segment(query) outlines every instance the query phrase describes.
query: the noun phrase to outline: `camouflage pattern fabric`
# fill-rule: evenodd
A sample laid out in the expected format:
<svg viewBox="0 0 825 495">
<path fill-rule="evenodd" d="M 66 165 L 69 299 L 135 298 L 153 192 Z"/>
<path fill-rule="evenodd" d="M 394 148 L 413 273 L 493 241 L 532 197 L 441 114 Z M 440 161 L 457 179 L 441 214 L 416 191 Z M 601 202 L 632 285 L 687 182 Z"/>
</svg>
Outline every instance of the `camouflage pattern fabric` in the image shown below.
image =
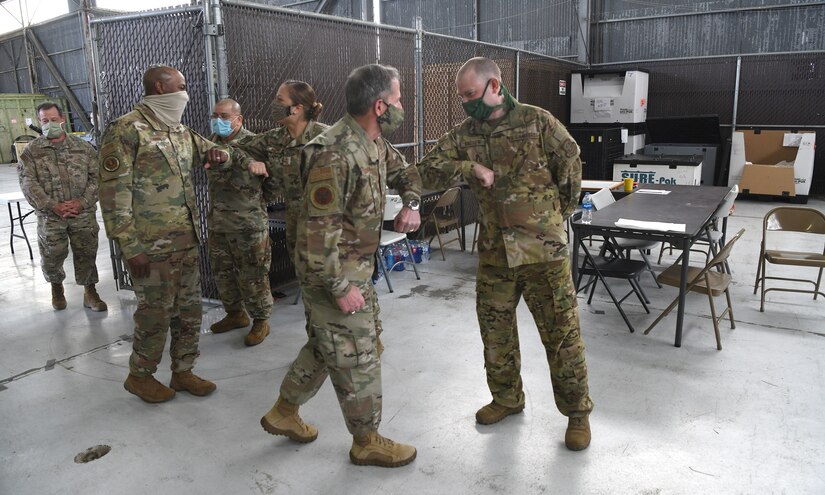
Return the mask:
<svg viewBox="0 0 825 495">
<path fill-rule="evenodd" d="M 203 165 L 206 151 L 216 146 L 184 125 L 171 128 L 160 122 L 151 110 L 145 104 L 137 104 L 134 110 L 110 123 L 102 139 L 100 155 L 100 202 L 107 235 L 118 243 L 125 259 L 130 259 L 141 253 L 160 254 L 189 249 L 200 242 L 200 223 L 193 186 L 192 167 Z M 233 161 L 231 157 L 224 166 L 230 167 Z M 230 148 L 230 157 L 237 156 Z"/>
<path fill-rule="evenodd" d="M 377 351 L 378 324 L 375 318 L 378 304 L 376 294 L 372 285 L 359 286 L 365 298 L 365 306 L 353 315 L 344 315 L 337 306 L 330 306 L 322 289 L 301 289 L 309 317 L 308 340 L 289 369 L 280 387 L 280 395 L 292 404 L 304 404 L 314 396 L 329 375 L 335 391 L 349 432 L 354 435 L 362 435 L 378 428 L 381 419 L 382 391 L 381 384 L 380 361 Z M 306 304 L 314 299 L 324 302 Z"/>
<path fill-rule="evenodd" d="M 18 177 L 23 194 L 36 211 L 38 219 L 38 245 L 41 258 L 41 268 L 46 280 L 51 283 L 62 283 L 65 278 L 63 264 L 68 255 L 69 243 L 72 248 L 75 276 L 75 281 L 81 285 L 95 284 L 99 281 L 96 265 L 99 226 L 96 219 L 98 195 L 98 177 L 97 154 L 92 146 L 78 137 L 68 134 L 62 142 L 54 143 L 41 136 L 28 145 L 20 157 L 18 165 Z M 84 208 L 76 217 L 63 219 L 53 212 L 53 206 L 68 200 L 78 200 Z"/>
<path fill-rule="evenodd" d="M 406 199 L 420 199 L 421 185 L 417 170 L 406 163 L 401 155 L 383 138 L 371 142 L 353 117 L 347 115 L 305 147 L 305 194 L 298 224 L 295 258 L 304 301 L 309 315 L 308 340 L 291 366 L 281 386 L 281 393 L 291 403 L 302 405 L 315 394 L 327 375 L 331 377 L 349 432 L 356 436 L 377 429 L 381 416 L 381 366 L 376 347 L 380 326 L 377 300 L 371 281 L 380 234 L 387 184 L 394 188 Z M 346 294 L 351 285 L 359 289 L 365 298 L 365 306 L 353 315 L 341 313 L 335 299 Z"/>
<path fill-rule="evenodd" d="M 239 233 L 228 233 L 210 232 L 208 239 L 209 253 L 211 268 L 226 313 L 243 311 L 244 307 L 254 319 L 268 319 L 271 314 L 273 303 L 268 274 L 271 260 L 270 238 L 267 230 Z"/>
<path fill-rule="evenodd" d="M 581 338 L 576 296 L 568 259 L 551 262 L 530 264 L 512 268 L 505 268 L 480 263 L 477 272 L 477 313 L 483 343 L 487 382 L 495 402 L 508 407 L 516 407 L 525 404 L 520 369 L 521 362 L 515 309 L 522 295 L 535 320 L 548 360 L 556 405 L 560 412 L 567 416 L 583 416 L 589 414 L 593 407 L 589 394 L 583 342 Z"/>
<path fill-rule="evenodd" d="M 445 189 L 460 179 L 466 180 L 479 201 L 481 212 L 478 246 L 480 262 L 497 266 L 513 267 L 525 264 L 557 260 L 568 256 L 564 222 L 574 211 L 579 199 L 581 180 L 581 165 L 578 146 L 561 123 L 548 112 L 537 107 L 516 103 L 515 107 L 495 125 L 468 118 L 441 138 L 435 148 L 428 153 L 418 165 L 425 187 L 432 189 Z M 472 162 L 481 163 L 495 172 L 495 185 L 491 188 L 483 188 L 472 172 Z"/>
<path fill-rule="evenodd" d="M 191 368 L 197 355 L 198 334 L 201 323 L 200 282 L 197 246 L 200 241 L 200 230 L 191 169 L 202 164 L 207 150 L 215 146 L 184 125 L 171 128 L 161 122 L 145 104 L 138 104 L 133 111 L 110 123 L 101 142 L 100 165 L 100 199 L 104 222 L 108 236 L 117 242 L 126 261 L 144 252 L 150 259 L 150 276 L 146 279 L 132 279 L 139 306 L 135 312 L 134 350 L 130 362 L 130 371 L 140 376 L 152 373 L 160 359 L 167 329 L 171 329 L 171 348 L 173 371 L 184 371 Z"/>
<path fill-rule="evenodd" d="M 286 233 L 288 253 L 293 254 L 296 240 L 297 221 L 302 204 L 304 185 L 301 174 L 302 150 L 307 143 L 326 130 L 329 126 L 310 120 L 301 136 L 293 139 L 285 126 L 280 126 L 239 143 L 236 146 L 255 160 L 266 162 L 268 176 L 263 182 L 265 203 L 284 201 L 286 208 Z"/>
<path fill-rule="evenodd" d="M 197 246 L 185 250 L 150 255 L 151 271 L 149 277 L 132 280 L 138 304 L 134 317 L 135 327 L 133 349 L 129 362 L 130 373 L 137 376 L 147 376 L 155 373 L 162 357 L 167 331 L 171 333 L 170 355 L 172 371 L 177 373 L 191 370 L 199 354 L 198 346 L 202 315 L 200 287 L 199 258 Z"/>
<path fill-rule="evenodd" d="M 564 223 L 576 208 L 581 186 L 581 165 L 578 146 L 561 123 L 545 110 L 516 102 L 515 107 L 497 122 L 482 122 L 469 118 L 447 133 L 418 165 L 425 187 L 432 189 L 445 189 L 461 179 L 466 180 L 478 199 L 480 207 L 479 264 L 477 279 L 477 315 L 484 345 L 488 384 L 495 402 L 513 407 L 524 403 L 520 373 L 520 356 L 516 323 L 516 308 L 522 295 L 530 308 L 546 350 L 557 407 L 565 416 L 587 415 L 592 408 L 587 385 L 587 374 L 575 295 L 572 282 Z M 471 169 L 476 161 L 494 171 L 496 180 L 491 188 L 483 188 Z"/>
</svg>

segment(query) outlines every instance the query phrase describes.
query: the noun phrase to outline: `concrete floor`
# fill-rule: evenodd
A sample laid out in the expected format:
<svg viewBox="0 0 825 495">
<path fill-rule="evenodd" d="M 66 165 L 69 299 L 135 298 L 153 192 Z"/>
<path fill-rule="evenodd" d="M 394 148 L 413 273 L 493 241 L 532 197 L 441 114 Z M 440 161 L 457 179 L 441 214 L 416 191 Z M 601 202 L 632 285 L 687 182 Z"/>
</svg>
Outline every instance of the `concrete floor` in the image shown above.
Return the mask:
<svg viewBox="0 0 825 495">
<path fill-rule="evenodd" d="M 220 308 L 205 306 L 198 373 L 217 382 L 218 392 L 205 399 L 182 393 L 170 402 L 151 406 L 124 391 L 135 298 L 130 291 L 115 292 L 108 249 L 102 230 L 98 265 L 101 275 L 100 294 L 109 305 L 108 313 L 92 313 L 82 309 L 82 287 L 67 283 L 68 310 L 53 312 L 36 249 L 33 263 L 20 240 L 15 241 L 17 255 L 8 252 L 8 214 L 0 212 L 0 444 L 0 494 L 81 493 L 259 494 L 374 493 L 390 494 L 679 493 L 825 493 L 825 438 L 823 369 L 825 301 L 797 294 L 770 293 L 765 314 L 751 293 L 763 214 L 776 204 L 739 201 L 728 231 L 749 230 L 733 253 L 735 330 L 722 329 L 723 351 L 716 350 L 705 296 L 691 295 L 682 348 L 673 347 L 675 316 L 671 316 L 648 336 L 629 333 L 602 287 L 590 308 L 579 298 L 595 410 L 591 417 L 594 441 L 588 450 L 573 454 L 562 445 L 566 421 L 554 407 L 546 360 L 527 307 L 519 306 L 527 408 L 523 414 L 486 428 L 475 423 L 474 411 L 489 401 L 474 308 L 474 274 L 476 257 L 451 246 L 445 263 L 435 254 L 417 282 L 411 272 L 393 273 L 394 293 L 379 285 L 385 331 L 383 434 L 418 447 L 418 459 L 399 469 L 356 467 L 347 458 L 350 441 L 330 384 L 302 409 L 303 418 L 319 427 L 319 438 L 303 446 L 265 434 L 257 421 L 272 405 L 285 370 L 304 341 L 302 306 L 279 300 L 271 319 L 273 333 L 260 347 L 244 348 L 242 330 L 214 336 L 207 328 L 224 315 Z M 637 328 L 643 330 L 677 293 L 673 288 L 656 289 L 647 275 L 642 282 L 653 303 L 651 316 L 629 300 L 625 307 Z M 84 465 L 73 462 L 74 455 L 100 443 L 112 447 L 110 454 Z M 15 168 L 1 165 L 0 193 L 17 188 Z M 165 382 L 170 377 L 167 354 L 157 375 Z M 809 206 L 825 209 L 823 201 L 811 201 Z M 33 216 L 26 230 L 34 235 Z"/>
</svg>

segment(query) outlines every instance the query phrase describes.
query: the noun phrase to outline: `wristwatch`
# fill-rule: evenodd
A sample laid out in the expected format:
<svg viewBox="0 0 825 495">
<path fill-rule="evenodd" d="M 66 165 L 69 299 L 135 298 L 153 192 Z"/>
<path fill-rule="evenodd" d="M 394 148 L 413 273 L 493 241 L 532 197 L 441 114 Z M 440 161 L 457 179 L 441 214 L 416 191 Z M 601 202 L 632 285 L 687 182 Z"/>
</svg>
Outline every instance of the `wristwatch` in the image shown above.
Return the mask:
<svg viewBox="0 0 825 495">
<path fill-rule="evenodd" d="M 420 207 L 420 201 L 416 199 L 411 199 L 413 200 L 408 201 L 404 206 L 408 208 L 413 211 L 419 211 Z"/>
</svg>

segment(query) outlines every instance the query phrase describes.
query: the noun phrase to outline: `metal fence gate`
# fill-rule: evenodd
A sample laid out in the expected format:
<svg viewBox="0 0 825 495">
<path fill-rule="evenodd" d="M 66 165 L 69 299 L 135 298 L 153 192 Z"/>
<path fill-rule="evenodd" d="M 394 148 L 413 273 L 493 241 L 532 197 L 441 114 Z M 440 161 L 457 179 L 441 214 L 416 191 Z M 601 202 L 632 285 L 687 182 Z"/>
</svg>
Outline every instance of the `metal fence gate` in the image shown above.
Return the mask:
<svg viewBox="0 0 825 495">
<path fill-rule="evenodd" d="M 148 65 L 160 63 L 176 67 L 186 76 L 190 100 L 182 120 L 198 132 L 207 133 L 209 111 L 218 98 L 231 97 L 239 102 L 243 110 L 245 127 L 256 133 L 271 129 L 270 106 L 280 83 L 288 79 L 306 80 L 313 86 L 324 107 L 320 120 L 331 124 L 345 114 L 344 82 L 352 69 L 365 64 L 380 63 L 395 66 L 401 74 L 402 104 L 408 118 L 390 138 L 412 163 L 445 132 L 465 118 L 453 81 L 457 70 L 470 56 L 486 56 L 496 61 L 502 69 L 503 83 L 522 101 L 547 108 L 565 123 L 568 117 L 566 98 L 552 92 L 558 79 L 567 79 L 571 70 L 580 64 L 508 48 L 414 30 L 261 5 L 251 2 L 209 0 L 204 6 L 183 7 L 92 20 L 95 51 L 98 119 L 101 132 L 111 120 L 130 111 L 143 95 L 141 77 Z M 207 204 L 205 173 L 198 167 L 194 170 L 199 213 L 205 239 Z M 204 244 L 201 248 L 202 297 L 212 299 L 218 297 Z M 294 278 L 290 259 L 273 259 L 273 271 L 279 274 L 273 282 L 282 284 Z M 113 261 L 119 287 L 128 287 L 130 282 L 119 255 L 112 245 Z M 475 201 L 466 201 L 465 220 L 474 221 L 477 210 Z"/>
</svg>

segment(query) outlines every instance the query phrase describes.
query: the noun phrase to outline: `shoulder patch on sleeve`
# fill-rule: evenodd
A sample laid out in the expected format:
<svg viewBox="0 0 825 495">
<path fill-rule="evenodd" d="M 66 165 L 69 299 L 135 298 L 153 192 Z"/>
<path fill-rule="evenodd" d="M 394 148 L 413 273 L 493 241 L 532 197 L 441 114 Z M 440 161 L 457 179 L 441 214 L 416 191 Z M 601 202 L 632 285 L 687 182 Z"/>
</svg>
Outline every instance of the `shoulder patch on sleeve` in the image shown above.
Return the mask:
<svg viewBox="0 0 825 495">
<path fill-rule="evenodd" d="M 308 179 L 310 183 L 318 182 L 332 179 L 334 175 L 333 167 L 329 166 L 320 167 L 311 169 L 309 175 Z"/>
<path fill-rule="evenodd" d="M 109 172 L 114 172 L 118 170 L 120 166 L 120 162 L 118 158 L 114 156 L 109 156 L 104 159 L 102 165 L 104 169 Z"/>
<path fill-rule="evenodd" d="M 572 158 L 579 154 L 579 149 L 577 145 L 573 139 L 569 138 L 563 142 L 562 147 L 564 151 L 567 158 Z"/>
<path fill-rule="evenodd" d="M 326 210 L 334 203 L 336 199 L 334 190 L 328 184 L 322 183 L 324 184 L 319 184 L 311 188 L 309 198 L 314 207 L 321 210 Z"/>
</svg>

